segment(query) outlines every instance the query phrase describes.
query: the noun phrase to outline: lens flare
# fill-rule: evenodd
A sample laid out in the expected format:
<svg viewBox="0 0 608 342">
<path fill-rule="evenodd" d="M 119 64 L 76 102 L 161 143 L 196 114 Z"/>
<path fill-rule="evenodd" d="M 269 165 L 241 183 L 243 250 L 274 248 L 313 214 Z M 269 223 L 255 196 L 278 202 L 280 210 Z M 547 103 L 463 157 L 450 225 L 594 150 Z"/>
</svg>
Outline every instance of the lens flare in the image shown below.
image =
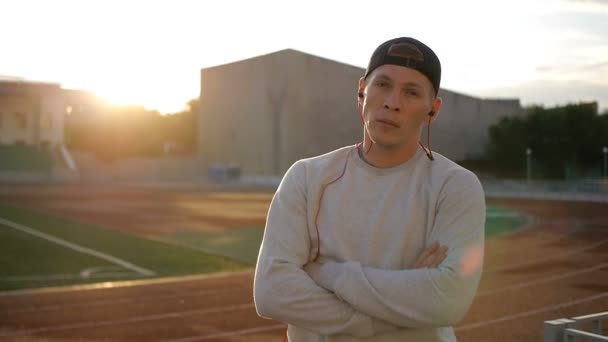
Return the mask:
<svg viewBox="0 0 608 342">
<path fill-rule="evenodd" d="M 482 265 L 483 257 L 483 248 L 479 245 L 475 245 L 466 250 L 461 261 L 461 266 L 463 275 L 469 276 L 474 274 L 479 271 Z"/>
</svg>

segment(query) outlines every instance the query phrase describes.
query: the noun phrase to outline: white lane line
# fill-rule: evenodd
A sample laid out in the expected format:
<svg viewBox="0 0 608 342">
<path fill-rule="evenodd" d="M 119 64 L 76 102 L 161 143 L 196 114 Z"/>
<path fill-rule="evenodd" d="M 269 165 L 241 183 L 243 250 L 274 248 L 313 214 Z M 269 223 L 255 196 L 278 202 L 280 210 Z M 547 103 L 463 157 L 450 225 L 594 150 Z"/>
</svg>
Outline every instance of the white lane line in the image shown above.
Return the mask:
<svg viewBox="0 0 608 342">
<path fill-rule="evenodd" d="M 124 303 L 135 303 L 153 300 L 166 300 L 191 297 L 206 295 L 217 295 L 245 290 L 248 288 L 243 286 L 240 286 L 228 289 L 196 291 L 171 295 L 110 300 L 86 302 L 74 304 L 68 304 L 32 307 L 8 311 L 9 315 L 13 314 L 30 312 L 32 313 L 62 310 L 70 308 L 82 308 L 104 306 L 109 306 Z M 512 290 L 516 290 L 532 286 L 574 277 L 583 274 L 599 270 L 608 267 L 608 263 L 603 263 L 592 267 L 558 275 L 551 277 L 547 277 L 537 280 L 519 283 L 495 289 L 490 289 L 478 292 L 477 297 L 482 297 Z M 52 278 L 62 279 L 76 276 L 61 275 Z M 31 277 L 20 277 L 14 280 L 27 280 Z"/>
<path fill-rule="evenodd" d="M 608 296 L 608 292 L 607 292 L 573 301 L 562 303 L 556 305 L 543 307 L 538 309 L 526 311 L 515 314 L 505 316 L 495 319 L 487 320 L 475 323 L 465 325 L 455 328 L 456 331 L 464 331 L 482 327 L 493 324 L 514 320 L 547 312 L 583 303 L 594 301 Z"/>
<path fill-rule="evenodd" d="M 251 334 L 255 333 L 286 329 L 287 325 L 285 323 L 280 325 L 274 325 L 262 327 L 246 329 L 228 332 L 212 334 L 203 336 L 199 336 L 191 337 L 176 339 L 163 340 L 163 342 L 187 342 L 209 340 L 215 340 L 219 338 L 223 338 L 235 336 Z"/>
<path fill-rule="evenodd" d="M 40 333 L 64 331 L 68 330 L 88 328 L 95 328 L 104 326 L 108 326 L 143 322 L 175 318 L 181 318 L 187 316 L 222 313 L 222 312 L 249 309 L 254 308 L 254 304 L 246 304 L 220 307 L 218 308 L 191 310 L 159 314 L 137 316 L 125 319 L 100 321 L 94 322 L 86 322 L 29 329 L 10 331 L 0 331 L 0 337 L 7 337 L 20 336 Z"/>
<path fill-rule="evenodd" d="M 84 254 L 87 254 L 99 258 L 128 269 L 142 275 L 149 276 L 155 275 L 155 272 L 135 265 L 131 263 L 113 256 L 82 246 L 73 243 L 22 225 L 2 218 L 0 218 L 0 224 L 7 226 L 49 241 Z"/>
<path fill-rule="evenodd" d="M 26 313 L 31 313 L 33 314 L 45 312 L 72 309 L 82 309 L 87 308 L 109 306 L 121 304 L 131 303 L 135 305 L 151 301 L 155 302 L 159 300 L 184 299 L 191 297 L 214 295 L 220 295 L 245 291 L 251 288 L 244 286 L 239 286 L 237 287 L 229 287 L 219 290 L 206 290 L 196 291 L 167 295 L 130 297 L 126 298 L 105 300 L 89 301 L 87 303 L 86 299 L 80 299 L 80 301 L 74 304 L 65 304 L 27 307 L 8 311 L 6 314 L 11 315 Z"/>
<path fill-rule="evenodd" d="M 543 277 L 542 279 L 531 281 L 526 282 L 522 282 L 500 288 L 487 290 L 478 292 L 477 296 L 480 297 L 494 294 L 511 290 L 519 289 L 535 285 L 551 282 L 564 279 L 573 277 L 582 274 L 599 270 L 600 269 L 608 267 L 608 263 L 603 263 L 589 268 L 585 268 L 580 270 L 562 274 L 551 277 Z"/>
<path fill-rule="evenodd" d="M 551 255 L 543 258 L 533 259 L 517 264 L 495 267 L 483 271 L 485 272 L 501 272 L 516 271 L 520 267 L 533 265 L 555 259 L 559 259 L 582 253 L 588 250 L 593 249 L 604 244 L 608 242 L 608 238 L 600 240 L 593 244 L 577 249 L 572 250 L 564 253 Z"/>
</svg>

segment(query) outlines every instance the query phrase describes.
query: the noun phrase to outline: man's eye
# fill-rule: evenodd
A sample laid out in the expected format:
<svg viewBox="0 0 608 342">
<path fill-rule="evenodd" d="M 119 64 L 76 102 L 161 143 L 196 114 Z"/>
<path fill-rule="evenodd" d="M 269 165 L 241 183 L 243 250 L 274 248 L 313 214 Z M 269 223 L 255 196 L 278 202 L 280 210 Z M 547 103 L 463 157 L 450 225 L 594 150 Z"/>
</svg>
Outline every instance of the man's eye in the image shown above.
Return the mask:
<svg viewBox="0 0 608 342">
<path fill-rule="evenodd" d="M 378 83 L 377 81 L 377 85 L 380 87 L 388 87 L 389 85 L 388 83 L 383 81 L 379 81 Z"/>
</svg>

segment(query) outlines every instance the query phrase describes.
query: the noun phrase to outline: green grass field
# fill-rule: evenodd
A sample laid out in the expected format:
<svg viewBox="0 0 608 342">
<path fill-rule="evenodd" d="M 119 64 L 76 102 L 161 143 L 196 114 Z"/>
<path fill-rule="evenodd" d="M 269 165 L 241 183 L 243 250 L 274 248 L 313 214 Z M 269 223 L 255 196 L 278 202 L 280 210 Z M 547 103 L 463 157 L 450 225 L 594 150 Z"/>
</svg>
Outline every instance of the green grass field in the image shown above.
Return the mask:
<svg viewBox="0 0 608 342">
<path fill-rule="evenodd" d="M 255 264 L 262 239 L 264 230 L 263 226 L 252 228 L 235 229 L 224 232 L 184 232 L 164 237 L 159 240 L 196 249 L 215 255 L 223 255 L 250 264 Z"/>
<path fill-rule="evenodd" d="M 168 242 L 201 250 L 212 254 L 223 255 L 251 264 L 255 264 L 263 235 L 263 227 L 239 229 L 224 232 L 197 232 L 179 233 L 169 236 L 165 236 L 161 239 Z M 488 207 L 486 211 L 486 239 L 513 230 L 526 224 L 528 219 L 524 215 L 508 209 L 493 207 Z"/>
<path fill-rule="evenodd" d="M 83 247 L 93 249 L 155 272 L 155 277 L 159 277 L 241 270 L 252 267 L 251 265 L 221 256 L 212 255 L 190 248 L 182 247 L 143 238 L 92 225 L 64 219 L 19 208 L 0 206 L 0 217 L 6 220 L 12 221 Z M 112 280 L 141 278 L 142 276 L 101 259 L 75 251 L 40 238 L 0 224 L 0 290 L 5 290 L 95 282 Z M 99 267 L 115 270 L 107 275 L 101 274 L 87 278 L 81 277 L 81 272 Z"/>
<path fill-rule="evenodd" d="M 160 277 L 242 270 L 254 266 L 263 234 L 263 227 L 235 229 L 224 232 L 184 232 L 152 240 L 93 225 L 82 223 L 24 209 L 0 205 L 0 218 L 14 222 L 82 247 L 88 248 L 155 272 L 154 277 Z M 5 225 L 0 224 L 0 291 L 8 290 L 142 278 L 147 277 L 104 259 L 79 252 Z M 527 223 L 527 218 L 520 214 L 503 208 L 487 208 L 486 238 L 510 231 Z"/>
<path fill-rule="evenodd" d="M 522 227 L 528 223 L 528 217 L 518 212 L 508 209 L 496 207 L 487 207 L 486 212 L 486 226 L 485 228 L 486 238 L 494 237 L 494 236 L 509 232 L 520 227 Z"/>
</svg>

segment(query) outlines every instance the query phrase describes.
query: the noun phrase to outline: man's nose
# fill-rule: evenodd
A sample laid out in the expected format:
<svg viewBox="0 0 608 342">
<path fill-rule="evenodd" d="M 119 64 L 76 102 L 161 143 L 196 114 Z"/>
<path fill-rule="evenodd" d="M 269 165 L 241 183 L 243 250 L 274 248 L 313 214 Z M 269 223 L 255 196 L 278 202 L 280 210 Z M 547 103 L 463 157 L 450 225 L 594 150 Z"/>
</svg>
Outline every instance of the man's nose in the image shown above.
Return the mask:
<svg viewBox="0 0 608 342">
<path fill-rule="evenodd" d="M 387 96 L 385 99 L 384 106 L 387 109 L 393 111 L 400 111 L 399 96 L 398 92 L 396 91 L 391 91 Z"/>
</svg>

